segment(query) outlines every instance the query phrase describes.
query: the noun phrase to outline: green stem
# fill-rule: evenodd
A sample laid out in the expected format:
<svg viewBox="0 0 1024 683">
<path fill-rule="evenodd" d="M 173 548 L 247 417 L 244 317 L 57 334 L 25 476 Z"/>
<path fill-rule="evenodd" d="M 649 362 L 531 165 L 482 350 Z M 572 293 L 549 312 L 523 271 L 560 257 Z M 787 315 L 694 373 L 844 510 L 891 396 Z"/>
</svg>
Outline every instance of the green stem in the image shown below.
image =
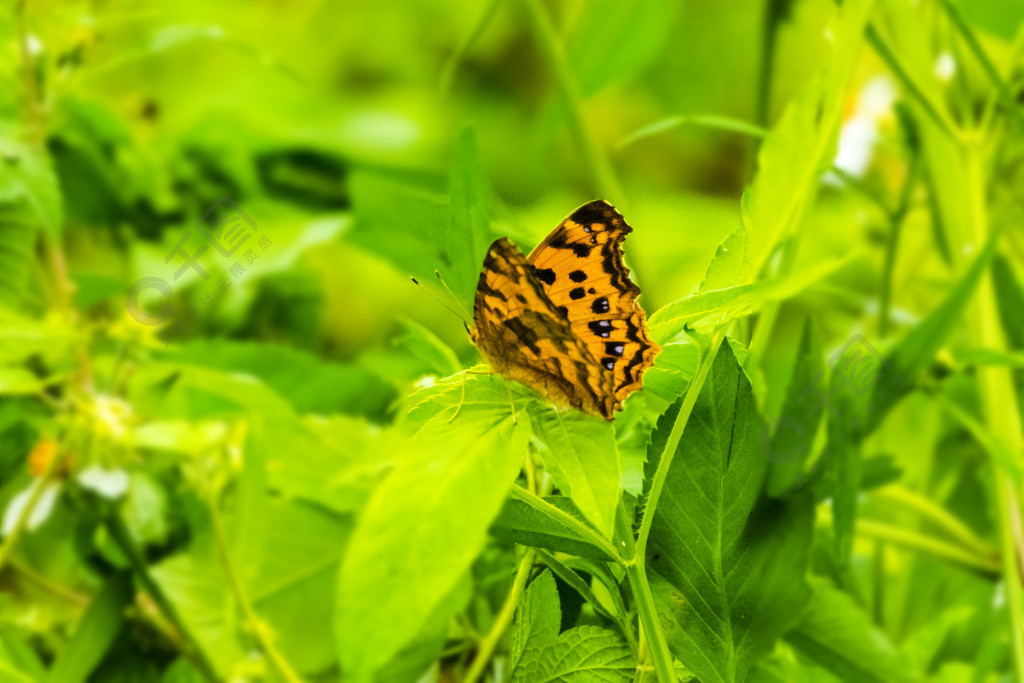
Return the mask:
<svg viewBox="0 0 1024 683">
<path fill-rule="evenodd" d="M 1005 79 L 1011 78 L 1016 65 L 1018 56 L 1024 48 L 1024 22 L 1017 29 L 1007 57 L 1004 68 Z M 986 138 L 990 136 L 992 124 L 995 119 L 995 104 L 1000 98 L 997 93 L 991 93 L 986 103 L 979 127 Z"/>
<path fill-rule="evenodd" d="M 301 679 L 273 642 L 272 635 L 256 613 L 242 583 L 231 557 L 227 536 L 214 498 L 211 493 L 207 501 L 217 551 L 232 593 L 243 615 L 249 630 L 262 650 L 274 666 L 288 683 L 301 683 Z"/>
<path fill-rule="evenodd" d="M 621 564 L 625 562 L 616 549 L 607 539 L 598 532 L 572 516 L 519 486 L 513 486 L 510 492 L 511 496 L 520 500 L 564 526 L 569 528 L 581 537 L 588 541 L 604 552 L 609 560 Z"/>
<path fill-rule="evenodd" d="M 489 0 L 470 31 L 457 46 L 445 64 L 440 81 L 440 90 L 442 94 L 446 94 L 450 91 L 456 70 L 463 59 L 489 24 L 502 0 Z"/>
<path fill-rule="evenodd" d="M 993 468 L 999 525 L 1002 576 L 1007 592 L 1008 614 L 1011 624 L 1013 654 L 1018 679 L 1024 680 L 1024 590 L 1018 557 L 1021 551 L 1015 528 L 1019 523 L 1019 512 L 1012 482 L 1004 469 L 996 464 Z M 982 408 L 992 436 L 997 445 L 1011 454 L 1020 470 L 1022 451 L 1021 419 L 1012 370 L 1003 366 L 988 366 L 977 369 Z M 986 182 L 980 144 L 975 140 L 963 145 L 968 183 L 967 194 L 971 209 L 972 239 L 974 247 L 980 247 L 988 238 L 989 228 L 986 201 Z M 975 333 L 980 347 L 1006 351 L 1006 343 L 1001 327 L 991 274 L 980 285 L 977 296 Z"/>
<path fill-rule="evenodd" d="M 879 56 L 889 67 L 894 74 L 921 105 L 925 111 L 952 140 L 959 140 L 961 135 L 957 127 L 943 110 L 936 106 L 923 87 L 916 81 L 914 77 L 873 25 L 869 25 L 866 32 L 866 38 Z"/>
<path fill-rule="evenodd" d="M 220 680 L 206 654 L 187 627 L 174 606 L 150 573 L 141 552 L 135 544 L 128 530 L 116 509 L 106 501 L 100 501 L 100 507 L 104 524 L 111 538 L 128 560 L 136 577 L 142 585 L 143 589 L 150 597 L 164 616 L 180 634 L 187 647 L 183 654 L 196 665 L 202 675 L 209 681 L 216 683 Z"/>
<path fill-rule="evenodd" d="M 944 509 L 925 497 L 896 485 L 892 485 L 873 491 L 874 497 L 886 500 L 901 505 L 914 511 L 926 518 L 979 554 L 992 557 L 998 556 L 998 550 L 980 538 L 962 522 Z"/>
<path fill-rule="evenodd" d="M 584 155 L 586 164 L 592 171 L 597 189 L 612 203 L 622 205 L 624 198 L 620 186 L 605 151 L 598 144 L 587 125 L 583 112 L 583 98 L 565 55 L 562 45 L 546 10 L 539 0 L 523 0 L 532 30 L 554 74 L 566 104 L 573 133 Z"/>
<path fill-rule="evenodd" d="M 677 680 L 674 665 L 674 660 L 660 624 L 657 607 L 652 594 L 646 573 L 644 555 L 638 554 L 635 561 L 625 567 L 626 577 L 635 599 L 639 619 L 647 646 L 645 654 L 649 653 L 652 657 L 656 674 L 660 683 L 672 683 Z"/>
<path fill-rule="evenodd" d="M 893 277 L 900 234 L 905 217 L 909 211 L 911 198 L 921 170 L 920 156 L 916 156 L 912 162 L 900 196 L 899 202 L 895 210 L 889 214 L 890 222 L 890 229 L 887 241 L 883 271 L 883 275 L 879 306 L 879 335 L 884 338 L 887 334 L 890 324 L 890 317 Z"/>
<path fill-rule="evenodd" d="M 922 533 L 868 519 L 859 519 L 856 523 L 856 533 L 861 536 L 883 541 L 906 548 L 923 552 L 965 566 L 998 575 L 1002 564 L 996 557 L 979 554 L 975 552 Z M 830 527 L 832 523 L 832 514 L 827 508 L 819 508 L 816 520 L 817 524 Z"/>
<path fill-rule="evenodd" d="M 987 75 L 994 85 L 996 94 L 1007 110 L 1007 114 L 1015 119 L 1018 123 L 1022 123 L 1021 113 L 1008 86 L 981 45 L 970 26 L 966 23 L 958 10 L 950 0 L 939 0 L 947 15 L 960 33 Z"/>
<path fill-rule="evenodd" d="M 475 683 L 483 673 L 485 667 L 488 663 L 499 641 L 504 634 L 512 620 L 520 597 L 524 590 L 534 562 L 536 551 L 527 547 L 519 564 L 514 582 L 492 626 L 487 635 L 480 643 L 471 666 L 464 679 L 468 683 Z"/>
<path fill-rule="evenodd" d="M 64 600 L 84 607 L 89 604 L 90 598 L 82 595 L 55 582 L 19 561 L 13 559 L 9 565 L 25 578 L 28 582 L 53 595 Z"/>
</svg>

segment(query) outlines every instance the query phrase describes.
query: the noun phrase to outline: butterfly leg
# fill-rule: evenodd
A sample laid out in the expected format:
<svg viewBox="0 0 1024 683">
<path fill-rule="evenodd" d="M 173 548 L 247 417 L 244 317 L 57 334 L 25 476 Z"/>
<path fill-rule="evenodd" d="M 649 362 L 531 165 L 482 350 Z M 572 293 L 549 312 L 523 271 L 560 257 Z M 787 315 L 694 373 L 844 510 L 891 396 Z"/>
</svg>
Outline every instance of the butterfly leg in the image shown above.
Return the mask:
<svg viewBox="0 0 1024 683">
<path fill-rule="evenodd" d="M 460 399 L 455 412 L 453 414 L 448 421 L 449 424 L 454 421 L 458 415 L 465 400 L 466 384 L 466 376 L 469 372 L 465 370 L 462 374 L 461 391 Z"/>
<path fill-rule="evenodd" d="M 450 423 L 454 421 L 460 412 L 465 400 L 466 386 L 467 381 L 466 378 L 468 374 L 481 374 L 479 375 L 493 374 L 492 369 L 485 370 L 467 369 L 462 372 L 462 378 L 460 400 L 454 413 L 449 419 L 448 422 Z"/>
</svg>

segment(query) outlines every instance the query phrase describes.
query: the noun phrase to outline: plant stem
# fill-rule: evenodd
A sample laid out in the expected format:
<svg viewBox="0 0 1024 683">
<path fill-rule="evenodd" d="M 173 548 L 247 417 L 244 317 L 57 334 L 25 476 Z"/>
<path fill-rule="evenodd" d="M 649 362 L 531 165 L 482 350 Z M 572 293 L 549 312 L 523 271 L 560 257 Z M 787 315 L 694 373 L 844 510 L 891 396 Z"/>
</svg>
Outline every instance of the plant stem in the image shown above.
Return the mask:
<svg viewBox="0 0 1024 683">
<path fill-rule="evenodd" d="M 456 70 L 463 59 L 489 24 L 502 0 L 488 0 L 471 29 L 458 44 L 444 66 L 440 81 L 440 90 L 442 94 L 446 94 L 450 91 Z"/>
<path fill-rule="evenodd" d="M 864 35 L 881 59 L 886 63 L 894 74 L 921 105 L 925 111 L 953 141 L 961 140 L 961 135 L 957 127 L 943 110 L 937 107 L 930 97 L 926 94 L 926 90 L 915 79 L 909 70 L 903 63 L 873 25 L 869 25 Z"/>
<path fill-rule="evenodd" d="M 720 328 L 713 333 L 709 349 L 689 386 L 661 456 L 644 509 L 640 527 L 632 553 L 632 559 L 625 564 L 627 578 L 636 601 L 642 632 L 641 642 L 647 643 L 653 658 L 656 672 L 661 683 L 669 683 L 675 680 L 675 675 L 673 659 L 659 621 L 657 610 L 646 574 L 646 549 L 656 509 L 670 468 L 687 422 L 716 357 L 717 351 L 725 336 L 724 329 Z"/>
<path fill-rule="evenodd" d="M 602 195 L 614 204 L 622 206 L 624 200 L 620 186 L 605 151 L 601 148 L 588 127 L 583 112 L 583 98 L 565 55 L 562 45 L 546 10 L 539 0 L 522 0 L 534 34 L 556 78 L 568 111 L 572 131 L 585 158 L 586 165 L 592 170 L 594 182 Z"/>
<path fill-rule="evenodd" d="M 272 635 L 256 613 L 242 583 L 230 554 L 230 550 L 225 529 L 212 493 L 207 500 L 217 551 L 232 593 L 243 615 L 249 629 L 259 646 L 274 666 L 288 683 L 301 683 L 301 679 L 273 642 Z"/>
<path fill-rule="evenodd" d="M 532 548 L 527 548 L 524 553 L 519 564 L 514 582 L 491 628 L 485 638 L 480 642 L 471 666 L 464 680 L 468 683 L 475 683 L 480 678 L 496 647 L 512 620 L 520 597 L 527 583 L 537 552 Z"/>
<path fill-rule="evenodd" d="M 1007 110 L 1007 115 L 1013 117 L 1018 123 L 1022 123 L 1021 113 L 1008 86 L 981 45 L 970 26 L 966 23 L 958 10 L 950 0 L 938 0 L 940 4 L 971 50 L 994 86 L 996 94 Z"/>
<path fill-rule="evenodd" d="M 890 317 L 893 277 L 896 256 L 900 234 L 905 217 L 909 211 L 911 198 L 919 177 L 922 165 L 918 154 L 912 161 L 896 209 L 889 214 L 890 224 L 890 229 L 886 245 L 882 284 L 879 306 L 879 335 L 884 338 L 887 334 L 890 324 Z"/>
<path fill-rule="evenodd" d="M 674 659 L 669 648 L 660 624 L 658 613 L 646 574 L 645 559 L 642 554 L 637 554 L 636 561 L 626 566 L 626 577 L 634 596 L 640 622 L 646 645 L 646 652 L 652 657 L 656 674 L 660 683 L 674 683 L 677 679 L 674 666 Z"/>
<path fill-rule="evenodd" d="M 26 581 L 55 596 L 67 601 L 83 607 L 89 604 L 90 598 L 80 594 L 57 583 L 17 560 L 10 560 L 10 566 L 24 577 Z"/>
<path fill-rule="evenodd" d="M 111 538 L 128 560 L 136 577 L 141 583 L 143 588 L 167 619 L 181 635 L 187 647 L 184 652 L 185 656 L 197 666 L 201 674 L 209 681 L 216 683 L 220 680 L 205 652 L 192 635 L 172 603 L 150 573 L 141 552 L 134 543 L 128 530 L 116 509 L 106 501 L 101 501 L 100 505 L 101 515 L 105 526 Z"/>
<path fill-rule="evenodd" d="M 901 505 L 917 512 L 981 555 L 994 557 L 998 555 L 998 550 L 980 538 L 963 523 L 944 509 L 929 499 L 916 493 L 896 485 L 890 485 L 873 492 L 873 496 Z"/>
<path fill-rule="evenodd" d="M 952 562 L 993 574 L 999 574 L 1001 564 L 997 558 L 982 555 L 928 535 L 868 519 L 859 519 L 856 523 L 856 534 L 929 554 Z M 823 526 L 829 526 L 833 523 L 831 511 L 826 508 L 819 507 L 815 522 Z"/>
<path fill-rule="evenodd" d="M 1012 649 L 1018 679 L 1024 680 L 1024 590 L 1018 558 L 1021 551 L 1015 530 L 1019 522 L 1019 512 L 1012 482 L 1003 468 L 994 463 L 993 470 L 999 526 L 1002 576 L 1007 592 L 1008 615 L 1011 623 Z M 1012 369 L 1001 366 L 980 367 L 977 371 L 982 408 L 990 431 L 997 445 L 1011 454 L 1020 469 L 1022 452 L 1022 426 Z M 986 183 L 980 141 L 972 139 L 963 146 L 968 183 L 967 192 L 970 209 L 973 247 L 980 247 L 988 238 L 989 229 L 986 202 Z M 1005 352 L 1006 344 L 999 317 L 991 271 L 978 288 L 975 312 L 978 346 Z"/>
</svg>

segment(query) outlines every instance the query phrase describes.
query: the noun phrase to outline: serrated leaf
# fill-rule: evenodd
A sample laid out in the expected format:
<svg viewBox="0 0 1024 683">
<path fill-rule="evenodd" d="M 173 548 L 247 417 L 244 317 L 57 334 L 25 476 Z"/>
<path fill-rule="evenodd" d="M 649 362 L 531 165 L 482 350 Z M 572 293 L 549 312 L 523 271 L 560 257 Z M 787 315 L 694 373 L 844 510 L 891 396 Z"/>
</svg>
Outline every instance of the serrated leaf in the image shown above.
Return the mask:
<svg viewBox="0 0 1024 683">
<path fill-rule="evenodd" d="M 647 552 L 648 570 L 671 649 L 684 665 L 705 683 L 743 681 L 752 665 L 796 619 L 808 592 L 803 580 L 811 537 L 812 503 L 806 495 L 786 504 L 766 503 L 754 512 L 768 463 L 758 447 L 763 421 L 756 408 L 750 383 L 737 362 L 730 344 L 722 344 L 687 423 L 668 473 L 653 521 Z M 666 421 L 657 431 L 670 432 L 672 422 Z"/>
<path fill-rule="evenodd" d="M 13 138 L 0 139 L 0 215 L 11 213 L 22 218 L 26 223 L 42 226 L 53 238 L 59 238 L 63 220 L 63 210 L 59 185 L 47 153 Z"/>
<path fill-rule="evenodd" d="M 517 665 L 524 651 L 529 648 L 539 648 L 556 639 L 558 635 L 561 621 L 561 612 L 558 593 L 554 578 L 550 570 L 545 570 L 530 584 L 521 597 L 517 608 L 512 631 L 512 640 L 509 667 L 514 676 Z"/>
<path fill-rule="evenodd" d="M 855 65 L 867 20 L 873 4 L 872 0 L 849 0 L 839 7 L 829 32 L 834 38 L 833 55 L 787 106 L 780 120 L 764 141 L 759 151 L 757 174 L 742 198 L 743 219 L 747 232 L 747 248 L 748 280 L 758 276 L 780 240 L 794 228 L 808 202 L 814 197 L 820 176 L 831 164 L 834 154 L 836 134 L 844 112 L 846 88 Z"/>
<path fill-rule="evenodd" d="M 718 290 L 739 284 L 742 280 L 746 245 L 746 233 L 744 229 L 739 228 L 728 234 L 717 249 L 715 254 L 709 264 L 704 278 L 698 286 L 698 292 L 704 292 Z"/>
<path fill-rule="evenodd" d="M 512 678 L 513 682 L 528 683 L 625 683 L 631 680 L 637 665 L 628 647 L 620 635 L 614 632 L 594 626 L 579 626 L 563 633 L 554 640 L 541 647 L 525 649 Z"/>
<path fill-rule="evenodd" d="M 429 421 L 407 444 L 408 451 L 397 460 L 394 468 L 373 494 L 364 509 L 345 556 L 339 576 L 335 621 L 336 645 L 347 677 L 356 683 L 371 680 L 375 672 L 415 636 L 442 599 L 452 588 L 484 547 L 488 528 L 498 513 L 523 460 L 530 431 L 529 418 L 524 412 L 514 424 L 506 406 L 479 405 L 465 405 L 453 429 L 446 417 Z"/>
</svg>

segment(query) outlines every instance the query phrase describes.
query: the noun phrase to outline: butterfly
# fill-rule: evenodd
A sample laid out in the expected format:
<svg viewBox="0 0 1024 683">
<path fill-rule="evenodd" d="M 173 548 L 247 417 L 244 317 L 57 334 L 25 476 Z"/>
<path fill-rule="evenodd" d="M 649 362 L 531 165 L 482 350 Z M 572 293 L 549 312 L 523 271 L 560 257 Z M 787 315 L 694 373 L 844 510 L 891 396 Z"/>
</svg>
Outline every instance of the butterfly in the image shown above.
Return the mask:
<svg viewBox="0 0 1024 683">
<path fill-rule="evenodd" d="M 471 339 L 494 372 L 527 385 L 552 402 L 611 420 L 631 393 L 642 388 L 642 374 L 652 365 L 661 348 L 650 339 L 644 312 L 637 302 L 640 289 L 631 281 L 622 257 L 622 243 L 632 229 L 608 201 L 598 200 L 582 205 L 566 218 L 527 257 L 505 237 L 494 241 L 489 247 L 477 285 L 474 308 L 475 329 L 469 331 Z"/>
</svg>

